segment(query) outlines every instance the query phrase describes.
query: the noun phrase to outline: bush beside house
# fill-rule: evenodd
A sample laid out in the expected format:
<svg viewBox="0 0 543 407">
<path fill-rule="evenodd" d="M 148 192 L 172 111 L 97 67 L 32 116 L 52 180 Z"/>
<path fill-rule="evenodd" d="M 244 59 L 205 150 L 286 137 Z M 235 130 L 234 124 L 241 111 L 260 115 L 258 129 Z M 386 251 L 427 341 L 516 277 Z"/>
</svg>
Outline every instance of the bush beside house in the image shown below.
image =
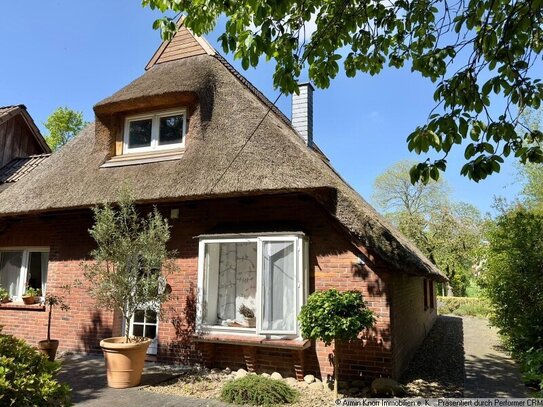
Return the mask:
<svg viewBox="0 0 543 407">
<path fill-rule="evenodd" d="M 70 395 L 71 391 L 68 385 L 59 383 L 55 378 L 60 369 L 60 364 L 51 361 L 31 346 L 27 345 L 25 341 L 0 332 L 0 405 L 13 406 L 70 406 Z"/>
</svg>

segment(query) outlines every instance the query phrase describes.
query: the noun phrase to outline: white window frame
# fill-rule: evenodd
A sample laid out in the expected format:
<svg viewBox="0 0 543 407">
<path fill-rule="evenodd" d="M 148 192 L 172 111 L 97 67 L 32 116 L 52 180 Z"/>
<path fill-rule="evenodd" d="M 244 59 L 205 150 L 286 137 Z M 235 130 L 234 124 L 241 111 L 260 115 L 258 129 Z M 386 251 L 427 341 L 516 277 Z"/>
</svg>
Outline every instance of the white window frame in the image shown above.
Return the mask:
<svg viewBox="0 0 543 407">
<path fill-rule="evenodd" d="M 170 109 L 130 116 L 125 117 L 123 143 L 123 154 L 127 154 L 149 152 L 156 152 L 175 149 L 184 148 L 185 144 L 187 113 L 186 109 Z M 159 145 L 160 118 L 172 116 L 175 115 L 183 115 L 183 132 L 181 142 L 172 144 L 163 145 Z M 151 144 L 147 147 L 139 147 L 129 148 L 129 126 L 130 122 L 142 120 L 146 120 L 147 119 L 152 119 L 151 134 Z"/>
<path fill-rule="evenodd" d="M 47 247 L 0 247 L 0 252 L 23 252 L 20 273 L 20 278 L 18 290 L 19 295 L 11 297 L 13 301 L 22 301 L 22 297 L 26 289 L 26 284 L 28 277 L 29 253 L 32 252 L 46 253 L 50 254 L 50 249 Z M 42 274 L 41 300 L 45 299 L 47 282 L 48 272 L 49 258 L 48 260 L 47 267 L 42 271 L 43 275 Z"/>
<path fill-rule="evenodd" d="M 198 284 L 197 330 L 201 332 L 269 337 L 300 338 L 299 324 L 296 320 L 295 330 L 291 331 L 267 330 L 262 330 L 262 312 L 263 306 L 262 283 L 263 249 L 263 242 L 293 242 L 296 259 L 295 269 L 296 277 L 295 289 L 297 293 L 295 304 L 296 318 L 299 314 L 301 309 L 307 298 L 309 285 L 308 280 L 309 271 L 308 260 L 308 240 L 303 233 L 268 233 L 255 235 L 250 234 L 226 236 L 222 235 L 201 237 L 199 241 Z M 205 278 L 205 250 L 206 244 L 215 243 L 252 243 L 257 243 L 257 283 L 255 300 L 256 308 L 255 312 L 256 322 L 256 328 L 222 326 L 203 324 L 203 306 L 205 302 L 204 294 Z"/>
</svg>

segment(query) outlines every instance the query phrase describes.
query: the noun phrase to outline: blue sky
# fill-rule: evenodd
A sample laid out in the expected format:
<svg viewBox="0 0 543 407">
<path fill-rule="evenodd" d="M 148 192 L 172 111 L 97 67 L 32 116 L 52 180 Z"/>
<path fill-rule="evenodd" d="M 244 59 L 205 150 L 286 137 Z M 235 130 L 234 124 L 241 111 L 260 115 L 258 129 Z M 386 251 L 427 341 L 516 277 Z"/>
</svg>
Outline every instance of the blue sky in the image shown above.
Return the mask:
<svg viewBox="0 0 543 407">
<path fill-rule="evenodd" d="M 24 103 L 42 130 L 46 117 L 60 105 L 83 111 L 86 120 L 93 120 L 92 106 L 142 74 L 146 64 L 161 41 L 158 33 L 150 27 L 158 14 L 142 8 L 139 0 L 95 0 L 91 1 L 55 0 L 30 0 L 23 2 L 5 2 L 2 6 L 0 30 L 0 43 L 3 57 L 0 66 L 0 106 Z M 434 87 L 432 83 L 406 70 L 387 70 L 375 77 L 361 74 L 354 78 L 338 76 L 329 89 L 316 91 L 314 97 L 314 126 L 315 140 L 345 179 L 367 199 L 371 199 L 373 180 L 389 166 L 403 159 L 424 159 L 408 152 L 405 139 L 416 126 L 423 123 L 434 104 L 432 97 Z M 501 173 L 477 184 L 459 175 L 463 160 L 463 151 L 458 151 L 449 158 L 449 168 L 445 176 L 452 188 L 454 199 L 472 203 L 484 212 L 491 210 L 494 194 L 513 198 L 520 188 L 515 181 L 515 171 L 511 161 L 504 165 Z M 256 86 L 272 100 L 278 95 L 272 85 L 273 65 L 263 64 L 244 72 L 235 60 L 234 65 Z M 290 117 L 290 98 L 282 97 L 277 105 Z M 220 50 L 216 40 L 218 33 L 214 32 L 207 37 L 211 44 Z"/>
</svg>

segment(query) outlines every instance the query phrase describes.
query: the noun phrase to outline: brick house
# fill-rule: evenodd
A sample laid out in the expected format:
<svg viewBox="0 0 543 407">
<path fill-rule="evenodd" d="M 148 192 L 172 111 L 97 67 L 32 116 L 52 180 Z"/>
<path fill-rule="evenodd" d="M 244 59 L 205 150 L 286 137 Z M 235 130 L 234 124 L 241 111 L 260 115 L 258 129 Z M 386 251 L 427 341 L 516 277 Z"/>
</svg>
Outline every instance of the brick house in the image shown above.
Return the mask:
<svg viewBox="0 0 543 407">
<path fill-rule="evenodd" d="M 205 41 L 182 27 L 175 37 L 158 48 L 141 77 L 94 106 L 96 121 L 42 164 L 41 171 L 33 172 L 0 195 L 0 273 L 17 277 L 18 288 L 13 302 L 0 306 L 0 323 L 5 331 L 35 343 L 45 336 L 46 314 L 42 305 L 23 306 L 17 300 L 30 276 L 48 292 L 58 292 L 61 286 L 81 279 L 81 263 L 87 261 L 94 244 L 87 231 L 92 224 L 91 206 L 107 201 L 115 202 L 120 185 L 129 185 L 143 213 L 155 205 L 172 223 L 170 248 L 177 251 L 177 271 L 168 277 L 173 296 L 160 319 L 153 312 L 141 310 L 131 323 L 131 333 L 155 338 L 148 352 L 160 360 L 186 363 L 203 362 L 209 365 L 280 373 L 292 376 L 310 372 L 324 378 L 333 373 L 327 346 L 301 339 L 295 317 L 310 292 L 328 288 L 360 290 L 377 316 L 377 325 L 354 342 L 341 345 L 342 374 L 347 378 L 399 376 L 436 319 L 434 284 L 446 278 L 412 245 L 394 229 L 340 177 L 312 140 L 312 87 L 306 84 L 294 102 L 292 121 L 288 119 Z M 96 352 L 101 338 L 121 334 L 121 317 L 96 309 L 82 288 L 73 288 L 69 296 L 70 312 L 57 312 L 52 325 L 53 336 L 61 340 L 60 350 Z M 245 319 L 238 310 L 243 305 L 255 311 L 255 320 Z"/>
</svg>

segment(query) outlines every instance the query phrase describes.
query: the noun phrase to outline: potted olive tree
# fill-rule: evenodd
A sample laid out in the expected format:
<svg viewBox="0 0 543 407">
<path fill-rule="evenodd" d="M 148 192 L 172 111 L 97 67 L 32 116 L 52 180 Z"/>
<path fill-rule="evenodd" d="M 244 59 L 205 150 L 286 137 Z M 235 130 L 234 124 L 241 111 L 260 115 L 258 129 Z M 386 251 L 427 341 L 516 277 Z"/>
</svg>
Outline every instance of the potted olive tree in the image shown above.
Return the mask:
<svg viewBox="0 0 543 407">
<path fill-rule="evenodd" d="M 373 326 L 375 321 L 374 313 L 366 306 L 361 293 L 357 291 L 338 292 L 335 288 L 323 291 L 316 291 L 309 296 L 306 303 L 302 308 L 298 318 L 300 322 L 301 333 L 304 339 L 321 340 L 327 347 L 334 341 L 334 353 L 333 357 L 334 369 L 334 393 L 336 400 L 338 397 L 339 363 L 338 344 L 342 341 L 349 341 L 356 340 L 362 331 Z"/>
<path fill-rule="evenodd" d="M 47 339 L 38 342 L 38 348 L 43 354 L 47 355 L 50 361 L 54 361 L 59 344 L 59 340 L 51 339 L 51 329 L 52 313 L 53 307 L 57 306 L 63 311 L 68 311 L 69 307 L 64 301 L 63 297 L 47 294 L 44 301 L 45 305 L 48 307 L 48 320 L 47 335 Z"/>
<path fill-rule="evenodd" d="M 95 223 L 89 232 L 96 242 L 97 248 L 90 253 L 94 261 L 84 266 L 84 275 L 88 283 L 88 291 L 98 307 L 107 310 L 120 312 L 124 321 L 124 336 L 103 339 L 100 343 L 106 362 L 108 385 L 114 388 L 125 388 L 139 385 L 146 355 L 151 339 L 147 338 L 130 336 L 130 322 L 137 310 L 152 308 L 158 314 L 163 303 L 168 299 L 165 276 L 172 268 L 172 260 L 173 252 L 167 251 L 166 244 L 170 237 L 170 226 L 156 208 L 146 216 L 141 216 L 136 209 L 129 192 L 125 190 L 121 193 L 120 202 L 114 208 L 110 203 L 93 208 Z"/>
</svg>

